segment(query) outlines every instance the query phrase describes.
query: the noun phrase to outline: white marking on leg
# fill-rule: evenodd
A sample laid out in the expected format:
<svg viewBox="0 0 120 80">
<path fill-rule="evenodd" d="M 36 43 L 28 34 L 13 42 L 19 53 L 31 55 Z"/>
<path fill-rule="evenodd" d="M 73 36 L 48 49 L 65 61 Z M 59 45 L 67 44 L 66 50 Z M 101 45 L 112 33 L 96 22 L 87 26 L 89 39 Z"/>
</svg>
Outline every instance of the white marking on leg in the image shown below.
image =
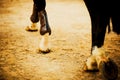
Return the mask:
<svg viewBox="0 0 120 80">
<path fill-rule="evenodd" d="M 47 51 L 48 50 L 50 46 L 49 41 L 49 33 L 46 33 L 46 34 L 42 36 L 39 47 L 41 51 Z"/>
<path fill-rule="evenodd" d="M 107 53 L 106 55 L 105 51 L 103 47 L 97 48 L 99 47 L 95 46 L 93 52 L 92 50 L 92 55 L 95 56 L 96 61 L 98 66 L 100 65 L 98 64 L 102 61 L 106 61 L 107 59 Z"/>
<path fill-rule="evenodd" d="M 103 47 L 99 48 L 96 46 L 94 46 L 92 51 L 92 55 L 88 58 L 86 62 L 87 70 L 94 70 L 99 68 L 99 65 L 101 61 L 107 61 L 108 58 Z"/>
<path fill-rule="evenodd" d="M 38 30 L 37 25 L 37 23 L 31 23 L 30 25 L 25 28 L 25 30 L 30 31 L 37 31 Z"/>
<path fill-rule="evenodd" d="M 31 23 L 31 27 L 30 25 L 29 28 L 31 30 L 38 30 L 37 25 L 37 23 Z"/>
<path fill-rule="evenodd" d="M 31 28 L 36 28 L 37 27 L 37 23 L 31 23 Z"/>
</svg>

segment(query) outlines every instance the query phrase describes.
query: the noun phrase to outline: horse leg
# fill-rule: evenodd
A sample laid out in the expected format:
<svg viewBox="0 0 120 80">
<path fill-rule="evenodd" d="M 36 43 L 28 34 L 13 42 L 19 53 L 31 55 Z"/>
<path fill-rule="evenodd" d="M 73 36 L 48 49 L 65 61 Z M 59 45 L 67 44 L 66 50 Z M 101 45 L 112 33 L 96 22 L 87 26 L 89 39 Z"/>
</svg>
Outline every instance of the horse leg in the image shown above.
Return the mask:
<svg viewBox="0 0 120 80">
<path fill-rule="evenodd" d="M 105 34 L 107 25 L 109 21 L 109 17 L 105 17 L 104 15 L 104 17 L 100 15 L 94 15 L 96 14 L 92 15 L 91 13 L 92 28 L 92 46 L 91 53 L 92 55 L 87 59 L 86 64 L 87 68 L 85 69 L 93 71 L 98 69 L 98 66 L 103 57 L 106 58 L 106 55 L 103 47 L 104 43 Z"/>
<path fill-rule="evenodd" d="M 89 71 L 93 71 L 97 69 L 102 73 L 102 76 L 108 80 L 116 80 L 118 76 L 118 67 L 114 61 L 110 59 L 106 53 L 105 52 L 104 47 L 103 49 L 104 44 L 104 40 L 106 31 L 106 28 L 109 23 L 109 21 L 110 17 L 108 15 L 94 14 L 90 14 L 91 18 L 92 26 L 92 43 L 91 56 L 87 59 L 84 70 Z"/>
<path fill-rule="evenodd" d="M 119 35 L 120 35 L 120 9 L 117 8 L 120 7 L 119 2 L 119 0 L 114 1 L 110 0 L 111 1 L 111 5 L 116 5 L 114 6 L 110 6 L 110 11 L 109 11 L 111 15 L 112 28 L 115 33 Z"/>
<path fill-rule="evenodd" d="M 40 20 L 40 32 L 41 38 L 39 46 L 39 52 L 47 53 L 50 52 L 49 45 L 49 35 L 51 34 L 51 30 L 48 22 L 47 13 L 45 9 L 46 5 L 46 0 L 33 0 L 35 5 L 36 5 L 37 9 L 38 14 L 37 12 L 38 19 Z"/>
<path fill-rule="evenodd" d="M 97 56 L 92 53 L 95 52 L 97 48 L 98 50 L 97 51 L 101 51 L 103 49 L 101 49 L 104 43 L 104 39 L 106 30 L 106 26 L 107 26 L 109 21 L 109 17 L 107 16 L 102 15 L 105 13 L 101 13 L 101 9 L 99 9 L 98 5 L 93 3 L 98 3 L 98 2 L 94 0 L 90 1 L 92 0 L 84 0 L 84 1 L 89 13 L 91 21 L 92 33 L 92 45 L 91 49 L 92 47 L 91 51 L 92 55 L 88 58 L 86 62 L 85 67 L 84 69 L 87 70 L 93 71 L 98 69 L 98 63 L 96 62 L 98 62 L 96 58 L 96 57 Z"/>
<path fill-rule="evenodd" d="M 41 39 L 39 47 L 39 50 L 38 48 L 39 52 L 47 53 L 50 52 L 49 47 L 49 43 L 48 39 L 49 41 L 48 37 L 49 39 L 49 35 L 51 35 L 51 30 L 48 22 L 47 13 L 45 9 L 46 5 L 46 0 L 33 0 L 34 4 L 33 7 L 33 11 L 31 16 L 30 19 L 32 23 L 31 26 L 27 26 L 26 29 L 28 31 L 37 31 L 38 30 L 37 27 L 37 22 L 40 21 L 40 31 Z"/>
<path fill-rule="evenodd" d="M 38 13 L 40 21 L 40 26 L 41 24 L 40 31 L 40 35 L 42 36 L 41 39 L 39 47 L 39 51 L 44 52 L 42 53 L 46 53 L 50 52 L 49 45 L 49 35 L 51 35 L 51 29 L 48 22 L 47 14 L 46 10 L 43 10 L 39 12 Z"/>
<path fill-rule="evenodd" d="M 27 31 L 38 31 L 37 24 L 37 23 L 39 20 L 38 14 L 38 10 L 35 3 L 34 5 L 33 3 L 33 9 L 32 14 L 30 18 L 31 24 L 24 29 Z"/>
<path fill-rule="evenodd" d="M 116 15 L 112 15 L 111 20 L 112 20 L 113 30 L 115 33 L 120 34 L 120 21 L 119 23 L 120 19 L 120 15 L 118 14 L 114 14 Z"/>
<path fill-rule="evenodd" d="M 86 69 L 87 71 L 91 70 L 89 71 L 95 71 L 93 70 L 98 69 L 102 74 L 102 76 L 108 80 L 116 80 L 118 76 L 118 67 L 114 61 L 110 59 L 106 53 L 105 52 L 104 47 L 103 49 L 104 43 L 105 34 L 106 30 L 106 26 L 108 25 L 109 18 L 107 15 L 106 17 L 100 16 L 100 17 L 95 20 L 97 21 L 95 21 L 92 19 L 93 22 L 92 23 L 92 48 L 91 53 L 92 53 L 90 57 L 87 59 L 86 66 L 87 66 Z M 97 64 L 98 65 L 93 65 L 93 64 Z M 93 23 L 94 21 L 95 23 Z M 96 24 L 96 27 L 95 25 Z"/>
</svg>

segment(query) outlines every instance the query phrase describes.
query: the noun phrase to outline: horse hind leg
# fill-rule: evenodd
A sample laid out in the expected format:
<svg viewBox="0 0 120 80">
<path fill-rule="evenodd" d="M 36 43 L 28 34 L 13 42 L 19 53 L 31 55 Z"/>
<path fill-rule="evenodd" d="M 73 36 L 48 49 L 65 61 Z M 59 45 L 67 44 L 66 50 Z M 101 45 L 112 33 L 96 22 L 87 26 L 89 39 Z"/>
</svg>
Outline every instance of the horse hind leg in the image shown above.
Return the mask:
<svg viewBox="0 0 120 80">
<path fill-rule="evenodd" d="M 39 22 L 38 12 L 37 8 L 35 4 L 33 4 L 33 8 L 32 15 L 30 17 L 31 24 L 24 29 L 27 31 L 34 32 L 38 31 L 37 24 L 37 22 Z"/>
</svg>

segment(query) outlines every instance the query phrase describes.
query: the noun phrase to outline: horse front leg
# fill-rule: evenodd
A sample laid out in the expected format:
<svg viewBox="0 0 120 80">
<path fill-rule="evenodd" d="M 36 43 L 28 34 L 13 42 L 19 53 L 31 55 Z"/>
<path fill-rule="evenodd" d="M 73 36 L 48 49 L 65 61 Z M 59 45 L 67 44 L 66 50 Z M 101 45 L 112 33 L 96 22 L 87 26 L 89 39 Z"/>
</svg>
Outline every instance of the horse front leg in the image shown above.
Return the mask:
<svg viewBox="0 0 120 80">
<path fill-rule="evenodd" d="M 40 28 L 40 32 L 41 38 L 39 46 L 39 51 L 45 53 L 51 52 L 50 51 L 49 41 L 49 37 L 51 34 L 51 29 L 48 22 L 47 14 L 46 10 L 41 10 L 43 11 L 38 12 L 38 14 L 40 21 L 40 26 L 41 24 Z"/>
<path fill-rule="evenodd" d="M 93 71 L 94 69 L 98 69 L 99 71 L 99 65 L 102 60 L 107 61 L 107 57 L 105 51 L 103 47 L 104 45 L 104 41 L 106 29 L 107 23 L 108 25 L 108 19 L 110 18 L 97 14 L 95 14 L 91 13 L 91 17 L 92 27 L 92 45 L 91 49 L 92 47 L 91 52 L 91 56 L 87 59 L 86 64 L 87 67 L 86 70 L 90 70 Z M 95 64 L 97 65 L 92 65 Z"/>
<path fill-rule="evenodd" d="M 109 17 L 108 16 L 104 17 L 106 16 L 103 16 L 99 15 L 101 16 L 96 16 L 94 20 L 94 18 L 92 15 L 92 45 L 91 56 L 87 59 L 86 63 L 85 70 L 89 71 L 93 71 L 97 69 L 102 73 L 102 76 L 108 80 L 116 80 L 118 76 L 118 66 L 116 64 L 106 53 L 103 46 L 104 46 L 104 41 L 106 30 L 107 25 L 109 21 Z"/>
</svg>

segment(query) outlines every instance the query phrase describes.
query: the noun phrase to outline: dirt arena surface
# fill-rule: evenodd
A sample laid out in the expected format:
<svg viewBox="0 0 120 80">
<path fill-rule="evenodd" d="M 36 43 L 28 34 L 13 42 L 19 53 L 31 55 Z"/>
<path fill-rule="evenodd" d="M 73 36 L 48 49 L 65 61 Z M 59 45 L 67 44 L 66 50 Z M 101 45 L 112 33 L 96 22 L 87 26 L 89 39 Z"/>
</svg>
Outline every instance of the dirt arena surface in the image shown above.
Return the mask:
<svg viewBox="0 0 120 80">
<path fill-rule="evenodd" d="M 83 71 L 83 67 L 84 63 L 89 56 L 90 55 L 91 41 L 91 27 L 89 15 L 83 1 L 71 0 L 47 0 L 47 4 L 46 8 L 48 15 L 49 23 L 51 27 L 52 31 L 52 35 L 50 36 L 51 48 L 52 51 L 48 54 L 41 54 L 36 51 L 39 45 L 39 44 L 41 37 L 38 30 L 38 32 L 29 32 L 25 31 L 25 27 L 29 25 L 30 24 L 30 20 L 29 18 L 31 14 L 32 10 L 32 6 L 33 4 L 32 0 L 0 0 L 0 80 L 104 80 L 104 78 L 102 77 L 100 72 L 85 72 Z M 105 44 L 106 53 L 108 53 L 111 58 L 115 61 L 119 68 L 120 68 L 120 34 L 119 36 L 112 32 L 110 34 L 106 33 Z M 120 72 L 119 70 L 119 75 L 117 80 L 120 80 Z M 40 25 L 38 22 L 38 29 Z"/>
</svg>

